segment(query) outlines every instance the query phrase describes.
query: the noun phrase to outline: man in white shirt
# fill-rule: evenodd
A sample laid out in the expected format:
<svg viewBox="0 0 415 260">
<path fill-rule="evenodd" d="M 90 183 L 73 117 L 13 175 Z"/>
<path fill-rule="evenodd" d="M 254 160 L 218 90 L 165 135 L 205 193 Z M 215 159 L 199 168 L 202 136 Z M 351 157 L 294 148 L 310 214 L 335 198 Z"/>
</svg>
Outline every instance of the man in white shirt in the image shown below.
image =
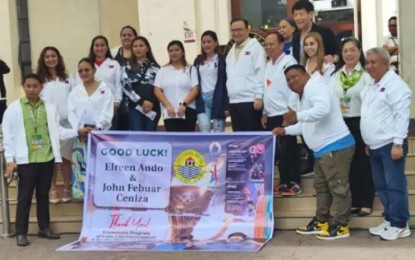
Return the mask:
<svg viewBox="0 0 415 260">
<path fill-rule="evenodd" d="M 399 47 L 398 43 L 399 43 L 397 32 L 397 18 L 396 16 L 392 16 L 388 21 L 388 27 L 390 34 L 384 38 L 384 43 L 383 47 L 387 50 L 390 55 L 390 68 L 394 70 L 395 70 L 395 72 L 399 74 Z"/>
<path fill-rule="evenodd" d="M 265 40 L 265 50 L 269 59 L 266 65 L 265 74 L 264 105 L 262 120 L 263 128 L 271 131 L 276 127 L 283 127 L 283 115 L 288 112 L 289 102 L 294 94 L 289 88 L 285 79 L 284 70 L 291 65 L 297 64 L 297 61 L 290 55 L 284 54 L 284 39 L 282 35 L 276 32 L 268 34 Z M 285 136 L 283 137 L 277 137 L 276 154 L 276 159 L 279 160 L 278 166 L 280 177 L 280 182 L 274 191 L 285 196 L 292 196 L 302 193 L 299 183 L 300 179 L 299 174 L 299 152 L 296 140 L 296 136 Z"/>
<path fill-rule="evenodd" d="M 266 56 L 263 48 L 257 40 L 249 37 L 248 21 L 241 19 L 235 19 L 231 21 L 231 29 L 232 39 L 236 42 L 233 46 L 226 57 L 227 85 L 230 107 L 230 112 L 233 131 L 262 131 L 261 121 L 263 103 L 264 81 L 264 73 L 266 60 Z"/>
<path fill-rule="evenodd" d="M 284 128 L 278 127 L 272 131 L 279 136 L 290 135 L 303 135 L 305 142 L 314 153 L 315 160 L 314 173 L 315 171 L 314 187 L 316 191 L 317 210 L 316 215 L 307 226 L 299 227 L 296 232 L 303 235 L 316 234 L 318 239 L 331 240 L 350 237 L 348 225 L 350 220 L 351 196 L 349 185 L 349 173 L 351 161 L 354 155 L 355 141 L 344 121 L 342 116 L 338 99 L 335 95 L 333 89 L 324 80 L 320 74 L 309 75 L 301 65 L 292 65 L 285 70 L 286 81 L 291 90 L 297 94 L 298 111 L 289 110 L 283 117 L 285 124 L 290 125 Z M 330 210 L 332 205 L 336 212 L 333 223 L 329 226 Z"/>
<path fill-rule="evenodd" d="M 360 127 L 363 139 L 368 148 L 372 170 L 372 176 L 376 192 L 384 207 L 384 220 L 379 226 L 368 229 L 371 234 L 380 236 L 384 240 L 393 240 L 410 236 L 411 232 L 407 223 L 409 219 L 407 184 L 405 174 L 405 161 L 407 153 L 407 139 L 410 116 L 411 91 L 407 84 L 394 71 L 389 69 L 389 54 L 384 48 L 372 48 L 366 52 L 366 70 L 375 81 L 360 94 L 362 98 Z"/>
</svg>

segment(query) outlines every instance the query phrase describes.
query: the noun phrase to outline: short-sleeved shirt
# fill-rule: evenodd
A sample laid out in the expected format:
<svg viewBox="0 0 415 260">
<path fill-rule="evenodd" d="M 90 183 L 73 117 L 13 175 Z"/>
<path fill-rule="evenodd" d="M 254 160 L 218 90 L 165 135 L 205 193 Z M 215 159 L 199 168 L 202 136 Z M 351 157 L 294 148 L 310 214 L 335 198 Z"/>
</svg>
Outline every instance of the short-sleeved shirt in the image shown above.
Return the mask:
<svg viewBox="0 0 415 260">
<path fill-rule="evenodd" d="M 184 68 L 177 69 L 171 65 L 168 65 L 163 67 L 158 71 L 155 79 L 154 86 L 162 89 L 165 96 L 171 104 L 176 111 L 179 106 L 191 91 L 192 87 L 199 85 L 198 80 L 196 68 L 192 66 L 187 66 Z M 194 101 L 186 105 L 189 107 L 195 109 L 195 101 Z"/>
<path fill-rule="evenodd" d="M 29 156 L 29 163 L 39 163 L 48 162 L 52 160 L 54 156 L 50 139 L 48 126 L 47 121 L 46 107 L 44 101 L 40 99 L 35 105 L 31 104 L 26 97 L 22 97 L 20 102 L 22 107 L 23 117 Z"/>
<path fill-rule="evenodd" d="M 203 63 L 205 64 L 200 64 L 199 68 L 201 83 L 202 88 L 202 92 L 206 93 L 209 92 L 214 91 L 217 82 L 218 76 L 218 65 L 219 59 L 218 54 L 215 54 L 212 58 L 208 59 Z"/>
</svg>

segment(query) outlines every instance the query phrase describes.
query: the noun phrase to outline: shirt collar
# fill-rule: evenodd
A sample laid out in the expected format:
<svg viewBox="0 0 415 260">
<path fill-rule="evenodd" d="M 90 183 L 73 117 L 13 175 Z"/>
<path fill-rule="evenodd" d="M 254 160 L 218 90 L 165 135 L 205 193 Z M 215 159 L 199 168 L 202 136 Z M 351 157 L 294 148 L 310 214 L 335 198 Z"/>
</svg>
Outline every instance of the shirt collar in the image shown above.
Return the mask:
<svg viewBox="0 0 415 260">
<path fill-rule="evenodd" d="M 246 39 L 240 44 L 239 45 L 235 44 L 235 49 L 243 49 L 249 41 L 250 39 L 250 37 L 246 37 L 248 38 Z"/>
<path fill-rule="evenodd" d="M 31 104 L 27 98 L 26 96 L 25 96 L 21 98 L 21 102 L 24 104 L 28 104 L 32 105 Z M 38 101 L 34 106 L 34 107 L 38 107 L 38 106 L 43 104 L 44 103 L 42 99 L 40 97 Z"/>
<path fill-rule="evenodd" d="M 350 73 L 354 72 L 355 71 L 360 71 L 362 68 L 362 66 L 359 61 L 355 66 L 354 68 Z M 346 66 L 343 66 L 342 70 L 341 68 L 342 72 L 344 72 L 347 76 L 348 74 L 346 70 Z"/>
</svg>

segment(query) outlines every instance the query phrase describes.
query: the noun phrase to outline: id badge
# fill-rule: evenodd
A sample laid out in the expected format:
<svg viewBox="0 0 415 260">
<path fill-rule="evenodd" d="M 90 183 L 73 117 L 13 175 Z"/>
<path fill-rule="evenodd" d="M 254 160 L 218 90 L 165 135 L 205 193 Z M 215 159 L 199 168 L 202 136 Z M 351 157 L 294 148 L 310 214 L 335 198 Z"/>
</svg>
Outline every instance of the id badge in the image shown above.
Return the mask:
<svg viewBox="0 0 415 260">
<path fill-rule="evenodd" d="M 340 102 L 341 108 L 342 113 L 343 113 L 347 112 L 350 108 L 350 98 L 346 97 L 342 97 L 344 98 L 340 98 Z"/>
<path fill-rule="evenodd" d="M 38 150 L 42 148 L 42 140 L 41 135 L 33 135 L 31 139 L 31 146 L 33 150 Z"/>
</svg>

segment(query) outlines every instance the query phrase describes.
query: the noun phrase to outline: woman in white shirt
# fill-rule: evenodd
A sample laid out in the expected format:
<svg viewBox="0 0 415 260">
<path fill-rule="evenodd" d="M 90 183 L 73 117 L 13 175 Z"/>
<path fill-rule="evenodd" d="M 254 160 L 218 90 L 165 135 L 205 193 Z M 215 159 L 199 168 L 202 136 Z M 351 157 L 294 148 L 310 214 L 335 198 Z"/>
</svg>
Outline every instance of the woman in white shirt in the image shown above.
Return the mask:
<svg viewBox="0 0 415 260">
<path fill-rule="evenodd" d="M 202 34 L 201 40 L 202 54 L 198 55 L 194 62 L 194 65 L 198 72 L 199 88 L 200 92 L 196 100 L 196 108 L 199 128 L 201 132 L 224 132 L 225 126 L 225 118 L 229 113 L 228 109 L 229 103 L 226 85 L 226 60 L 224 56 L 218 53 L 218 39 L 216 33 L 208 30 Z"/>
<path fill-rule="evenodd" d="M 68 119 L 67 102 L 69 94 L 74 85 L 74 78 L 67 74 L 64 61 L 58 49 L 51 46 L 46 46 L 41 52 L 38 61 L 36 73 L 44 80 L 43 87 L 40 97 L 44 100 L 54 105 L 58 114 L 60 125 L 65 128 L 71 128 Z M 63 176 L 64 185 L 63 190 L 63 194 L 59 194 L 60 192 L 56 184 L 57 172 L 57 168 L 55 167 L 52 179 L 51 190 L 49 198 L 50 203 L 57 203 L 61 201 L 66 202 L 70 201 L 72 197 L 71 192 L 71 162 L 73 141 L 72 139 L 60 140 L 60 150 L 62 157 L 62 163 L 61 172 Z"/>
<path fill-rule="evenodd" d="M 107 38 L 101 35 L 94 37 L 91 43 L 89 54 L 89 59 L 93 62 L 96 69 L 95 75 L 95 79 L 100 82 L 105 82 L 107 87 L 109 87 L 113 96 L 114 100 L 113 108 L 114 110 L 114 117 L 112 123 L 112 130 L 118 130 L 118 121 L 117 112 L 120 106 L 121 101 L 122 97 L 121 74 L 121 68 L 118 62 L 113 59 L 110 51 Z"/>
<path fill-rule="evenodd" d="M 162 105 L 162 113 L 164 120 L 166 131 L 184 132 L 185 131 L 194 131 L 195 129 L 197 117 L 195 107 L 195 99 L 199 92 L 197 73 L 195 68 L 187 63 L 185 56 L 185 52 L 183 44 L 177 40 L 173 40 L 167 46 L 170 62 L 161 68 L 157 73 L 154 84 L 154 93 Z"/>
<path fill-rule="evenodd" d="M 331 83 L 339 99 L 344 120 L 355 140 L 356 144 L 355 154 L 351 163 L 350 174 L 350 187 L 352 195 L 352 214 L 363 216 L 369 215 L 372 211 L 374 196 L 375 192 L 371 174 L 371 170 L 369 158 L 365 152 L 365 145 L 362 138 L 360 129 L 361 107 L 361 91 L 369 85 L 373 80 L 365 70 L 365 58 L 362 50 L 361 43 L 356 39 L 351 37 L 343 40 L 342 45 L 342 52 L 339 62 L 333 75 Z"/>
<path fill-rule="evenodd" d="M 314 73 L 320 73 L 329 84 L 329 80 L 330 82 L 331 75 L 335 68 L 334 64 L 331 62 L 325 62 L 324 57 L 325 57 L 324 48 L 324 44 L 321 35 L 317 32 L 309 32 L 305 37 L 303 43 L 303 48 L 305 60 L 304 64 L 302 64 L 305 68 L 308 74 L 312 75 Z"/>
<path fill-rule="evenodd" d="M 68 119 L 73 129 L 77 129 L 88 128 L 92 130 L 109 130 L 111 126 L 111 121 L 113 117 L 113 99 L 110 88 L 103 82 L 96 81 L 94 76 L 96 69 L 93 62 L 88 58 L 82 58 L 78 64 L 78 73 L 83 82 L 76 86 L 70 93 L 68 101 Z M 84 199 L 84 188 L 86 170 L 87 140 L 87 135 L 80 135 L 74 142 L 72 157 L 72 194 L 74 198 Z"/>
</svg>

